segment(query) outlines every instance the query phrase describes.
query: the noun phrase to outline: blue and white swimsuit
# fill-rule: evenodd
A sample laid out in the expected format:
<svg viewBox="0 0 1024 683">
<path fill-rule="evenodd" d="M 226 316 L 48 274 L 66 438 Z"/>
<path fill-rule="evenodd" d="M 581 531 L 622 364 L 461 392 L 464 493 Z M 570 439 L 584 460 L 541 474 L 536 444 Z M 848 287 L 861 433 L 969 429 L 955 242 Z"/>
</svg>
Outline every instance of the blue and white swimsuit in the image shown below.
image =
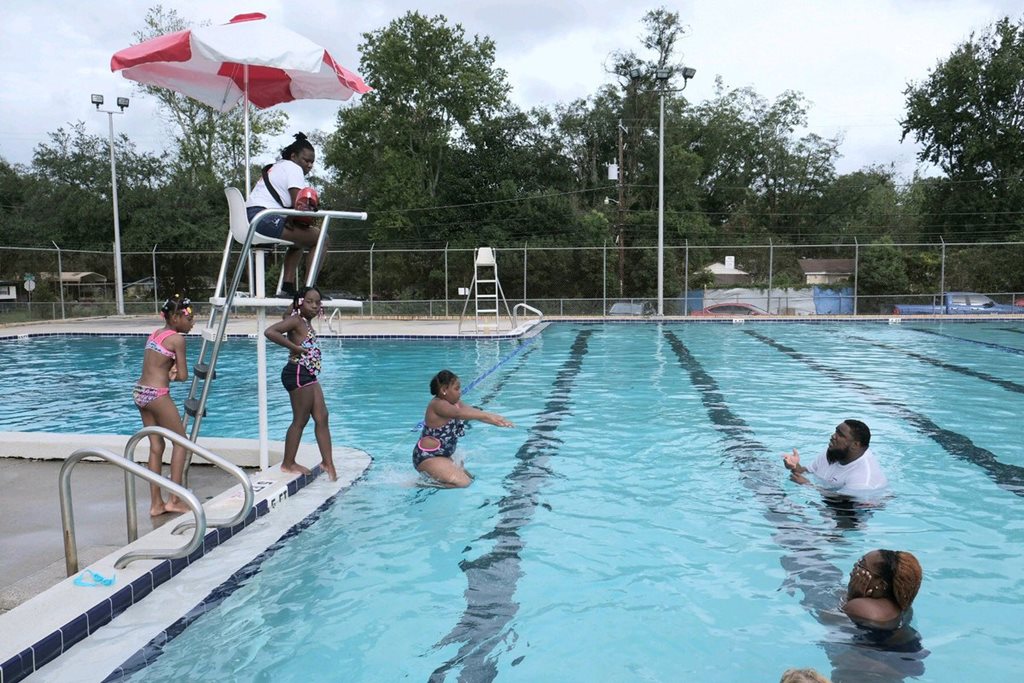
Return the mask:
<svg viewBox="0 0 1024 683">
<path fill-rule="evenodd" d="M 463 420 L 452 419 L 440 427 L 432 428 L 424 425 L 420 438 L 414 447 L 413 454 L 413 465 L 418 468 L 421 463 L 432 457 L 446 457 L 451 458 L 456 449 L 458 438 L 465 435 L 465 424 Z M 440 443 L 435 449 L 425 450 L 420 446 L 424 437 L 432 437 Z"/>
</svg>

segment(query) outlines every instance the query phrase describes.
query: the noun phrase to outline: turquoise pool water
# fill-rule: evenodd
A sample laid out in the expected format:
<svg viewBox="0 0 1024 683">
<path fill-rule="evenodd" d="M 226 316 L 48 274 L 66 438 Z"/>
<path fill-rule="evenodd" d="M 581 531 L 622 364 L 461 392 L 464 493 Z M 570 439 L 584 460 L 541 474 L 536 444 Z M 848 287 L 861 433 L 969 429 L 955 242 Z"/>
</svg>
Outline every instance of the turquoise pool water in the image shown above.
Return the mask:
<svg viewBox="0 0 1024 683">
<path fill-rule="evenodd" d="M 1024 638 L 1024 447 L 1018 433 L 1024 404 L 1024 327 L 1018 323 L 948 324 L 930 326 L 746 324 L 552 325 L 533 343 L 327 341 L 325 384 L 335 440 L 370 452 L 375 464 L 362 480 L 208 599 L 207 604 L 127 664 L 133 681 L 191 680 L 772 681 L 790 666 L 811 666 L 839 681 L 1016 681 Z M 72 402 L 47 406 L 38 387 L 25 395 L 5 361 L 0 389 L 16 401 L 0 420 L 0 428 L 115 431 L 136 416 L 127 391 L 135 378 L 140 340 L 42 339 L 0 343 L 0 358 L 30 348 L 41 363 L 67 345 L 89 350 L 54 382 Z M 512 418 L 515 431 L 476 425 L 459 446 L 477 480 L 467 491 L 411 489 L 411 427 L 422 417 L 430 374 L 449 366 L 468 382 L 502 363 L 466 399 Z M 920 638 L 897 652 L 875 647 L 835 609 L 853 561 L 878 547 L 913 551 L 926 572 L 912 622 Z M 836 423 L 847 416 L 864 419 L 891 483 L 892 495 L 873 508 L 824 504 L 817 491 L 788 482 L 779 454 L 795 446 L 808 458 L 822 449 Z M 228 416 L 213 398 L 204 434 L 253 437 L 256 407 L 234 399 Z M 224 357 L 222 388 L 238 367 L 233 397 L 256 393 L 243 377 L 255 348 L 243 340 Z M 277 383 L 271 384 L 272 439 L 287 427 L 288 411 Z M 91 423 L 66 415 L 81 400 L 85 418 L 103 406 Z M 33 378 L 59 371 L 35 367 Z"/>
</svg>

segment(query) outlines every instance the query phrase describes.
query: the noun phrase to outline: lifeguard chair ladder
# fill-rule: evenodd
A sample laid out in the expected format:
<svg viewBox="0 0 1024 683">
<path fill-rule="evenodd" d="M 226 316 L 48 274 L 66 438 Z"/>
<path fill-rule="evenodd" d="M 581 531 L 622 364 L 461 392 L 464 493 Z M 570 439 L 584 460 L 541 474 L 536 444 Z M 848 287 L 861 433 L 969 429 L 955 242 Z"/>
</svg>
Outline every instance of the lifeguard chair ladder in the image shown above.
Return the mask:
<svg viewBox="0 0 1024 683">
<path fill-rule="evenodd" d="M 480 247 L 474 251 L 474 275 L 460 319 L 459 329 L 461 333 L 462 323 L 465 318 L 470 297 L 474 300 L 475 331 L 498 331 L 500 324 L 500 306 L 504 305 L 505 311 L 511 321 L 511 315 L 500 284 L 494 250 L 490 247 Z"/>
</svg>

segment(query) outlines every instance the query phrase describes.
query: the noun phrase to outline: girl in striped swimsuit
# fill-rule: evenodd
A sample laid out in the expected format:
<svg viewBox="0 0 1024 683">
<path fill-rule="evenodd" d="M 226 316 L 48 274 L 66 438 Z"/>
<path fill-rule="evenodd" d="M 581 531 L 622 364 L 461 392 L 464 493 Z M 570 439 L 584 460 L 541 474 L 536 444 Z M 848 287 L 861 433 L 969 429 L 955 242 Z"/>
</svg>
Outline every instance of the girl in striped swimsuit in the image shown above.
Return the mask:
<svg viewBox="0 0 1024 683">
<path fill-rule="evenodd" d="M 317 378 L 321 370 L 321 354 L 316 335 L 310 321 L 322 311 L 321 303 L 322 295 L 316 287 L 304 287 L 294 296 L 291 313 L 285 319 L 266 329 L 264 333 L 267 339 L 290 350 L 291 354 L 281 373 L 282 382 L 289 395 L 294 418 L 286 433 L 284 455 L 280 470 L 287 472 L 309 474 L 310 470 L 296 462 L 297 451 L 305 427 L 311 416 L 315 423 L 315 435 L 322 459 L 321 466 L 332 482 L 336 480 L 328 413 L 323 392 Z"/>
</svg>

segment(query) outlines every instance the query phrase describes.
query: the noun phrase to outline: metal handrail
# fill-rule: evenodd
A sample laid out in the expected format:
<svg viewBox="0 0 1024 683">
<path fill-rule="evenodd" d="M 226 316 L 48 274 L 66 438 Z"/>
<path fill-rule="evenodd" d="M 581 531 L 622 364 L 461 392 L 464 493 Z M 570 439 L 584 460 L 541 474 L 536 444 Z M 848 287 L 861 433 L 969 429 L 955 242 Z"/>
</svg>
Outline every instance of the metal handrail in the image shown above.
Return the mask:
<svg viewBox="0 0 1024 683">
<path fill-rule="evenodd" d="M 524 311 L 537 315 L 541 321 L 543 318 L 543 313 L 538 309 L 525 303 L 519 303 L 514 306 L 512 310 L 512 321 L 513 329 L 518 328 L 518 317 L 517 312 L 521 309 Z"/>
<path fill-rule="evenodd" d="M 339 332 L 334 329 L 334 320 L 335 316 L 340 317 L 340 308 L 333 311 L 328 319 L 327 323 L 328 329 L 333 335 Z M 339 320 L 339 331 L 341 328 L 341 324 Z"/>
<path fill-rule="evenodd" d="M 205 513 L 196 496 L 183 487 L 142 466 L 103 448 L 85 448 L 74 451 L 65 461 L 59 473 L 59 496 L 65 549 L 66 569 L 69 577 L 77 573 L 79 568 L 70 483 L 70 475 L 75 465 L 86 457 L 93 456 L 100 458 L 126 471 L 126 505 L 129 498 L 128 489 L 134 494 L 134 481 L 129 478 L 129 474 L 139 477 L 177 496 L 192 510 L 196 520 L 196 527 L 192 540 L 180 549 L 155 549 L 129 552 L 119 558 L 114 566 L 119 569 L 134 561 L 142 559 L 173 559 L 187 556 L 202 545 L 206 529 Z M 135 514 L 134 503 L 131 509 L 131 517 Z"/>
<path fill-rule="evenodd" d="M 127 443 L 124 452 L 124 457 L 128 460 L 134 462 L 134 452 L 141 440 L 148 435 L 160 435 L 200 456 L 232 475 L 241 485 L 243 492 L 243 506 L 237 514 L 227 520 L 207 520 L 207 527 L 217 528 L 233 526 L 244 520 L 253 507 L 254 493 L 250 479 L 241 468 L 222 456 L 218 455 L 180 435 L 166 428 L 157 426 L 148 426 L 138 431 Z M 190 521 L 185 521 L 175 527 L 171 534 L 178 534 L 195 525 Z M 133 485 L 126 493 L 131 499 L 130 509 L 135 511 L 135 490 Z"/>
</svg>

